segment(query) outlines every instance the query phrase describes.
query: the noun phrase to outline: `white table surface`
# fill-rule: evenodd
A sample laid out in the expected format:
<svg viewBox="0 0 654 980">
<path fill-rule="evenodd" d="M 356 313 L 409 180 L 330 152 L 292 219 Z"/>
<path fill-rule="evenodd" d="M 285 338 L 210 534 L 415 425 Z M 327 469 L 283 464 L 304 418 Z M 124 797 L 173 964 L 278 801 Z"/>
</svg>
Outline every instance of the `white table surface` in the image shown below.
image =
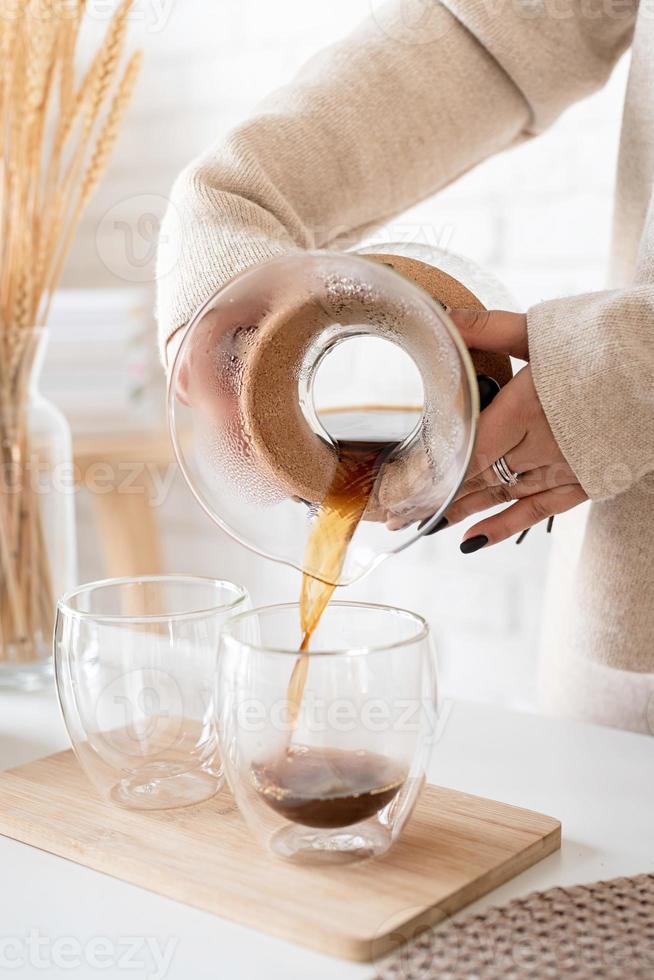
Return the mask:
<svg viewBox="0 0 654 980">
<path fill-rule="evenodd" d="M 183 905 L 0 836 L 0 975 L 19 977 L 80 978 L 175 980 L 326 980 L 375 977 L 375 967 L 348 963 L 303 949 Z M 458 703 L 444 706 L 446 717 L 430 771 L 430 781 L 557 816 L 564 824 L 561 850 L 468 908 L 476 911 L 538 889 L 654 870 L 654 737 L 510 712 L 487 706 Z M 54 697 L 49 692 L 29 695 L 1 693 L 0 698 L 0 768 L 12 767 L 68 746 Z M 172 953 L 168 967 L 156 965 L 150 949 Z M 97 937 L 106 937 L 106 943 L 98 948 Z"/>
</svg>

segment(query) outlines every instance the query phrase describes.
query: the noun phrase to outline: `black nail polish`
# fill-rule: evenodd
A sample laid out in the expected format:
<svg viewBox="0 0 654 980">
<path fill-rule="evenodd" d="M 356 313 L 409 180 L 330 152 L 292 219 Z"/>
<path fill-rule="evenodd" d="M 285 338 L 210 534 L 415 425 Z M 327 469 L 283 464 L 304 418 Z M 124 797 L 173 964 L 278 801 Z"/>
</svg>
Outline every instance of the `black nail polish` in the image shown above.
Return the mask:
<svg viewBox="0 0 654 980">
<path fill-rule="evenodd" d="M 500 390 L 500 385 L 496 380 L 487 375 L 477 375 L 478 389 L 479 387 L 480 409 L 482 411 L 490 405 Z"/>
<path fill-rule="evenodd" d="M 460 549 L 463 554 L 471 554 L 483 548 L 488 542 L 488 537 L 485 535 L 478 535 L 463 541 L 460 546 Z"/>
<path fill-rule="evenodd" d="M 442 517 L 432 529 L 426 532 L 424 536 L 429 536 L 443 529 L 448 526 L 448 521 L 446 517 Z M 421 530 L 432 518 L 428 518 L 420 522 L 418 529 Z"/>
</svg>

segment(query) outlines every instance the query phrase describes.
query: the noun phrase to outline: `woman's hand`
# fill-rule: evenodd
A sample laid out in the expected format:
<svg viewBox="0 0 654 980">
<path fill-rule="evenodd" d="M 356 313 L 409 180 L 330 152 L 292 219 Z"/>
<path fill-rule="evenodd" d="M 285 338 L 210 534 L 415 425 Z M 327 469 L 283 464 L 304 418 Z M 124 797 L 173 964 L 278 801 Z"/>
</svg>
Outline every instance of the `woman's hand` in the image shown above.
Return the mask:
<svg viewBox="0 0 654 980">
<path fill-rule="evenodd" d="M 470 553 L 508 538 L 551 516 L 567 511 L 588 498 L 556 443 L 535 388 L 528 363 L 498 394 L 488 408 L 481 413 L 476 448 L 464 483 L 447 513 L 448 526 L 502 503 L 515 502 L 501 512 L 475 524 L 465 533 L 461 546 L 463 553 Z M 454 310 L 449 313 L 470 348 L 504 353 L 529 361 L 526 315 L 498 311 L 488 312 Z M 520 474 L 516 486 L 502 485 L 491 465 L 503 455 L 512 473 Z"/>
</svg>

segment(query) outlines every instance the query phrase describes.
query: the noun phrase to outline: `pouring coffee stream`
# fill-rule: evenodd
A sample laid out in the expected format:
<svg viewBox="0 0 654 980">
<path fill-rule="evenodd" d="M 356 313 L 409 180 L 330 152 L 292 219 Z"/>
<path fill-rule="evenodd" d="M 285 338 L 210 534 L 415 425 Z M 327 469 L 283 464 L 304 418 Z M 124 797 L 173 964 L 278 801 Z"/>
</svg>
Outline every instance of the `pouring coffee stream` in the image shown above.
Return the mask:
<svg viewBox="0 0 654 980">
<path fill-rule="evenodd" d="M 300 713 L 311 660 L 310 642 L 336 587 L 332 582 L 338 580 L 348 546 L 367 508 L 372 492 L 385 464 L 402 441 L 398 430 L 392 438 L 389 431 L 398 428 L 407 436 L 420 417 L 422 407 L 364 406 L 325 414 L 320 420 L 327 426 L 325 416 L 338 417 L 337 429 L 348 431 L 348 438 L 334 438 L 338 459 L 333 479 L 325 498 L 317 508 L 307 547 L 307 566 L 322 570 L 325 580 L 303 573 L 300 606 L 302 641 L 288 686 L 287 699 L 290 729 L 288 742 L 283 752 L 269 764 L 255 767 L 252 774 L 255 787 L 267 804 L 288 819 L 310 827 L 325 828 L 347 826 L 368 818 L 388 804 L 400 790 L 407 776 L 404 768 L 385 756 L 369 752 L 317 749 L 293 745 L 293 737 Z"/>
<path fill-rule="evenodd" d="M 376 482 L 385 464 L 402 440 L 399 431 L 392 438 L 390 429 L 404 429 L 407 436 L 420 416 L 421 407 L 379 406 L 362 406 L 358 408 L 346 408 L 323 413 L 322 418 L 338 416 L 339 430 L 348 432 L 347 437 L 334 438 L 338 460 L 333 479 L 323 502 L 317 507 L 313 525 L 307 544 L 306 567 L 319 569 L 323 577 L 317 577 L 308 573 L 303 574 L 300 598 L 301 634 L 300 656 L 295 664 L 288 689 L 288 707 L 291 726 L 295 725 L 300 710 L 309 664 L 309 649 L 311 638 L 336 587 L 333 583 L 338 580 L 348 546 L 366 510 Z"/>
</svg>

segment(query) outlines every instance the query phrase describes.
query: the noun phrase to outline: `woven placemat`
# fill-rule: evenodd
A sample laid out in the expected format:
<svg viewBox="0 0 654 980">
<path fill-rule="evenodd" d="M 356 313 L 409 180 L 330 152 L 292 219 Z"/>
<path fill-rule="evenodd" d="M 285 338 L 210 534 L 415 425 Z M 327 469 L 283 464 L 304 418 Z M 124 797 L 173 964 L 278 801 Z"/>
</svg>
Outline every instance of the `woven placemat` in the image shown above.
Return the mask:
<svg viewBox="0 0 654 980">
<path fill-rule="evenodd" d="M 376 964 L 379 980 L 520 980 L 524 978 L 586 980 L 605 978 L 612 980 L 652 980 L 654 976 L 654 873 L 634 877 L 538 892 L 477 915 L 428 929 Z"/>
</svg>

